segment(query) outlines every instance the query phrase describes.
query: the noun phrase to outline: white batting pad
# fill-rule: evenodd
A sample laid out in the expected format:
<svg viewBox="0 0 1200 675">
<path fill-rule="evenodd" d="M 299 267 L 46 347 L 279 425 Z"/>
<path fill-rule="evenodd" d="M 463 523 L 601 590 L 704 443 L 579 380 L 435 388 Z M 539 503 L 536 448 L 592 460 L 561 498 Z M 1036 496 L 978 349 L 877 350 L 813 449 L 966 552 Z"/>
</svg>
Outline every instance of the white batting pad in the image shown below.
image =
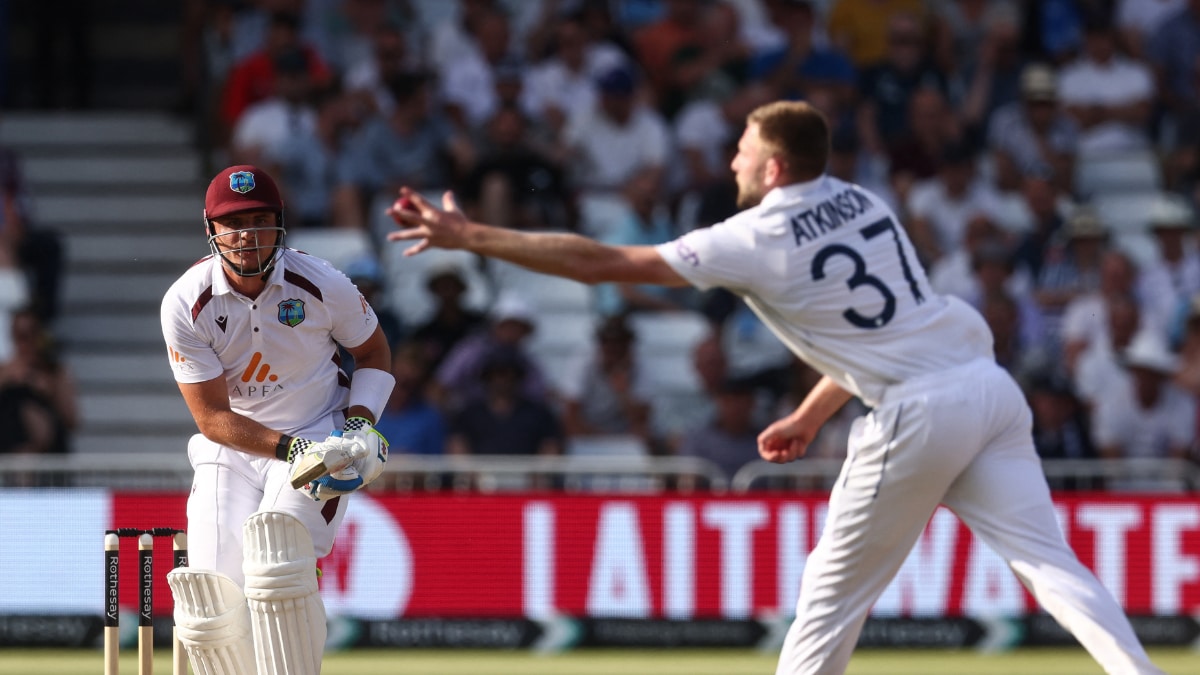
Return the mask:
<svg viewBox="0 0 1200 675">
<path fill-rule="evenodd" d="M 179 640 L 186 650 L 195 675 L 255 675 L 250 619 L 244 594 L 234 581 L 225 575 L 214 571 L 189 568 L 178 568 L 166 574 L 174 599 L 174 619 Z"/>
<path fill-rule="evenodd" d="M 250 612 L 259 675 L 319 675 L 327 632 L 325 610 L 318 592 L 315 551 L 310 534 L 296 518 L 278 511 L 262 511 L 249 516 L 243 527 L 245 591 Z"/>
</svg>

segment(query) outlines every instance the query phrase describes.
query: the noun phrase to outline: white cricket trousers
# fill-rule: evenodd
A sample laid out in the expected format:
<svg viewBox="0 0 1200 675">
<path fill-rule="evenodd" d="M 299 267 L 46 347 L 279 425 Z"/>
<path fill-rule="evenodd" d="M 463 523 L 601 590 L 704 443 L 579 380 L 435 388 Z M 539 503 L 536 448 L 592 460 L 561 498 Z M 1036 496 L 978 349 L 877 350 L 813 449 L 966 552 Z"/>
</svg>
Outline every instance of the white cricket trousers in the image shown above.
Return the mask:
<svg viewBox="0 0 1200 675">
<path fill-rule="evenodd" d="M 786 636 L 776 675 L 839 675 L 845 671 L 869 610 L 900 568 L 939 503 L 948 507 L 980 538 L 1007 561 L 1011 569 L 1050 614 L 1077 638 L 1109 675 L 1161 674 L 1144 652 L 1119 604 L 1074 554 L 1062 536 L 1031 434 L 1032 416 L 1022 392 L 1010 376 L 990 359 L 981 359 L 943 372 L 918 378 L 888 389 L 877 408 L 854 423 L 848 445 L 848 454 L 831 495 L 826 525 L 804 568 L 795 619 Z"/>
<path fill-rule="evenodd" d="M 192 568 L 215 570 L 228 576 L 240 586 L 244 585 L 243 562 L 243 525 L 249 516 L 258 510 L 277 510 L 294 516 L 307 528 L 313 540 L 316 557 L 320 559 L 329 553 L 346 509 L 347 497 L 318 503 L 290 486 L 290 464 L 278 460 L 250 455 L 218 445 L 197 433 L 189 441 L 188 455 L 195 473 L 187 505 L 189 564 Z"/>
</svg>

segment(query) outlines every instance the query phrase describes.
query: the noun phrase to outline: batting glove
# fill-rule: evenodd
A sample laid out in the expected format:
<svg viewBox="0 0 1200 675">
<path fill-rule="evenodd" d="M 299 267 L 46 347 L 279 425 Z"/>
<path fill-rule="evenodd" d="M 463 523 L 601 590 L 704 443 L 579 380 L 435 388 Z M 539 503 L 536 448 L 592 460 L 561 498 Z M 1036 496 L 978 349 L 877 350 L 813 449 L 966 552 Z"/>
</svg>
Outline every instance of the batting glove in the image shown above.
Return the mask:
<svg viewBox="0 0 1200 675">
<path fill-rule="evenodd" d="M 360 477 L 364 485 L 368 484 L 378 477 L 382 472 L 388 456 L 389 445 L 386 439 L 374 427 L 370 421 L 362 417 L 352 417 L 345 422 L 342 437 L 358 446 L 356 453 L 359 457 L 351 464 Z"/>
<path fill-rule="evenodd" d="M 349 494 L 364 486 L 364 480 L 352 466 L 339 472 L 321 477 L 301 487 L 300 491 L 311 497 L 314 501 L 325 501 L 337 497 Z"/>
<path fill-rule="evenodd" d="M 294 489 L 300 489 L 305 485 L 321 477 L 343 471 L 359 458 L 359 444 L 348 441 L 341 436 L 341 432 L 336 432 L 321 443 L 299 438 L 291 440 L 287 449 L 286 459 L 292 466 L 290 479 Z"/>
</svg>

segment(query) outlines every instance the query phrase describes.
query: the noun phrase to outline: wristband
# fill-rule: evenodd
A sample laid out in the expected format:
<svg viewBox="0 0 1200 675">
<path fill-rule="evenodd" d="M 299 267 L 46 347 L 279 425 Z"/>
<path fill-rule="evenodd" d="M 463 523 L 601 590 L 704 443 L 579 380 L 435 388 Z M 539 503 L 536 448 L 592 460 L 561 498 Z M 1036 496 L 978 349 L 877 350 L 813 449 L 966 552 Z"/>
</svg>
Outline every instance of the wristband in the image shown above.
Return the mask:
<svg viewBox="0 0 1200 675">
<path fill-rule="evenodd" d="M 275 457 L 280 460 L 290 462 L 290 445 L 295 438 L 286 434 L 282 434 L 279 439 L 275 447 Z"/>
<path fill-rule="evenodd" d="M 349 407 L 362 406 L 369 410 L 377 421 L 378 420 L 390 396 L 396 380 L 392 374 L 379 369 L 371 368 L 356 368 L 352 374 L 349 401 Z"/>
<path fill-rule="evenodd" d="M 297 438 L 284 434 L 280 438 L 276 445 L 275 452 L 276 458 L 289 463 L 293 462 L 297 457 L 302 456 L 309 447 L 316 443 L 307 439 Z"/>
</svg>

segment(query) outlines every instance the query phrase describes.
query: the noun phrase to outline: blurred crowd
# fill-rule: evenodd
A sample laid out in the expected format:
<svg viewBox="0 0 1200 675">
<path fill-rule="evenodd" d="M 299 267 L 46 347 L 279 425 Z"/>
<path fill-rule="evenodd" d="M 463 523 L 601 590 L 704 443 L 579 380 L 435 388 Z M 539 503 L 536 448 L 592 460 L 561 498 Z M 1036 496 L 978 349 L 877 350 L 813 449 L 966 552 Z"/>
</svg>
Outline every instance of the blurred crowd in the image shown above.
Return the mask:
<svg viewBox="0 0 1200 675">
<path fill-rule="evenodd" d="M 190 14 L 202 51 L 195 68 L 219 162 L 254 162 L 271 168 L 285 186 L 290 230 L 331 227 L 380 237 L 390 226 L 380 214 L 401 184 L 435 195 L 452 188 L 469 216 L 509 228 L 576 231 L 614 244 L 656 244 L 733 215 L 736 190 L 727 167 L 747 112 L 775 98 L 805 99 L 824 111 L 834 127 L 830 173 L 877 191 L 901 214 L 937 290 L 963 297 L 979 309 L 995 332 L 997 357 L 1027 387 L 1041 453 L 1054 458 L 1195 457 L 1200 389 L 1200 258 L 1195 233 L 1200 164 L 1200 0 L 196 0 Z M 650 453 L 706 456 L 731 473 L 754 456 L 754 436 L 763 423 L 799 401 L 817 376 L 793 358 L 730 294 L 600 286 L 591 294 L 592 343 L 585 365 L 555 378 L 528 345 L 531 332 L 556 330 L 520 297 L 494 297 L 481 307 L 466 304 L 467 271 L 441 268 L 426 279 L 435 310 L 418 322 L 390 318 L 399 386 L 382 425 L 396 450 L 423 453 L 565 453 L 595 435 L 632 435 Z M 710 333 L 688 346 L 698 385 L 691 398 L 660 396 L 639 355 L 630 316 L 665 312 L 695 313 L 706 320 Z M 837 457 L 857 406 L 836 418 L 812 455 Z M 390 280 L 406 271 L 385 265 L 367 280 L 386 314 Z"/>
<path fill-rule="evenodd" d="M 214 169 L 239 161 L 271 169 L 285 192 L 289 234 L 328 229 L 371 238 L 373 251 L 386 251 L 384 208 L 403 184 L 433 196 L 452 188 L 467 215 L 507 228 L 574 231 L 615 244 L 657 244 L 734 214 L 736 189 L 727 168 L 747 112 L 776 98 L 805 99 L 825 112 L 833 127 L 830 173 L 882 194 L 905 223 L 937 290 L 962 297 L 979 309 L 995 333 L 997 357 L 1023 384 L 1031 401 L 1038 449 L 1046 458 L 1147 457 L 1197 458 L 1200 382 L 1200 253 L 1195 206 L 1200 195 L 1200 0 L 189 0 L 185 5 L 185 82 L 200 111 Z M 754 437 L 763 424 L 799 401 L 818 376 L 789 354 L 733 295 L 606 284 L 589 292 L 587 357 L 565 377 L 531 348 L 531 335 L 557 329 L 526 296 L 492 292 L 482 304 L 469 302 L 472 280 L 490 271 L 483 260 L 461 267 L 409 268 L 380 253 L 343 269 L 373 298 L 392 340 L 398 386 L 380 427 L 400 453 L 543 454 L 582 452 L 588 438 L 622 436 L 646 453 L 707 456 L 729 473 L 756 457 Z M 671 313 L 700 316 L 708 329 L 686 346 L 693 391 L 663 395 L 654 367 L 642 361 L 635 317 Z M 828 427 L 809 455 L 838 457 L 858 406 L 852 403 Z M 417 318 L 398 310 L 397 278 L 417 273 L 431 311 Z"/>
</svg>

